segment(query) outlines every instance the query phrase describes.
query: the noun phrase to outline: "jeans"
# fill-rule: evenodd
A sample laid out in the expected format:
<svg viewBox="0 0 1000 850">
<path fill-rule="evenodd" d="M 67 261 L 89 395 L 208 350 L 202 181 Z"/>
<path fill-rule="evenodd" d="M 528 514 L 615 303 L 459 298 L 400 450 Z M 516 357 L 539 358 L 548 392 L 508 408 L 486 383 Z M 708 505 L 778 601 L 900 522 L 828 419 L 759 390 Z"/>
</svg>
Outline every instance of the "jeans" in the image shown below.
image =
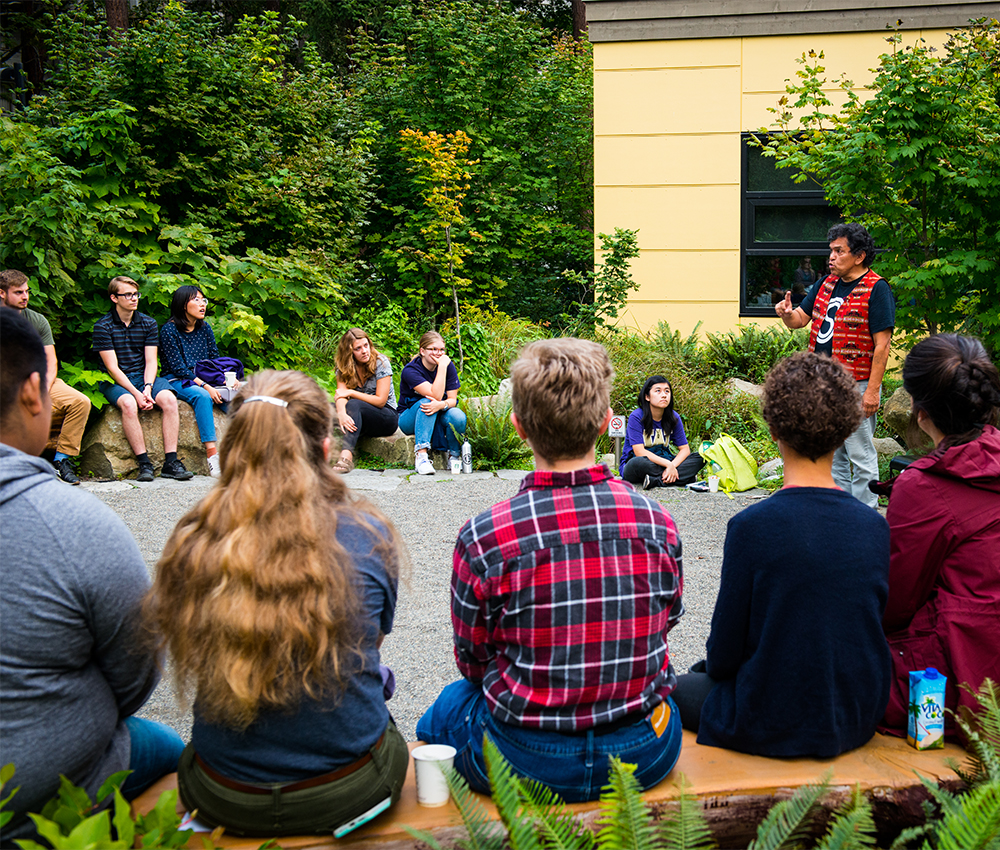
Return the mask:
<svg viewBox="0 0 1000 850">
<path fill-rule="evenodd" d="M 862 420 L 858 427 L 834 453 L 832 472 L 834 482 L 842 489 L 870 507 L 877 508 L 879 498 L 868 489 L 869 482 L 878 480 L 878 457 L 873 441 L 877 413 Z M 868 380 L 856 382 L 857 391 L 863 395 L 869 384 Z"/>
<path fill-rule="evenodd" d="M 177 771 L 179 758 L 184 749 L 185 744 L 178 734 L 168 726 L 151 720 L 134 717 L 127 717 L 124 722 L 129 733 L 131 745 L 129 768 L 132 772 L 120 788 L 126 800 L 131 800 L 138 796 L 161 777 Z"/>
<path fill-rule="evenodd" d="M 409 408 L 399 413 L 398 427 L 405 434 L 415 436 L 415 449 L 418 451 L 430 448 L 434 428 L 438 418 L 443 415 L 446 428 L 449 451 L 454 458 L 461 455 L 460 437 L 466 432 L 466 414 L 455 406 L 431 415 L 425 415 L 419 401 Z M 458 431 L 458 436 L 453 432 Z"/>
<path fill-rule="evenodd" d="M 182 387 L 182 381 L 171 375 L 166 375 L 166 379 L 170 382 L 170 387 L 177 395 L 181 399 L 186 402 L 193 408 L 200 437 L 203 443 L 216 441 L 216 434 L 213 411 L 214 403 L 208 391 L 201 387 L 192 384 L 187 387 Z M 226 410 L 226 405 L 222 405 L 222 409 Z"/>
<path fill-rule="evenodd" d="M 391 436 L 397 429 L 397 411 L 387 405 L 380 408 L 362 400 L 352 398 L 347 400 L 346 407 L 346 413 L 354 420 L 357 430 L 353 432 L 343 432 L 340 441 L 342 449 L 354 453 L 358 440 L 362 437 L 382 437 Z M 334 422 L 339 420 L 334 412 Z"/>
<path fill-rule="evenodd" d="M 621 473 L 623 480 L 638 485 L 642 485 L 646 475 L 662 479 L 663 467 L 644 457 L 634 456 L 627 461 Z M 694 481 L 697 474 L 704 466 L 705 462 L 698 453 L 692 452 L 677 467 L 678 479 L 671 486 L 683 486 Z"/>
<path fill-rule="evenodd" d="M 128 390 L 114 382 L 100 382 L 98 388 L 112 404 L 117 405 L 117 401 L 123 396 L 130 394 Z M 156 376 L 150 391 L 154 401 L 161 392 L 165 390 L 177 393 L 176 388 L 161 376 Z M 141 392 L 144 387 L 144 376 L 142 372 L 125 375 L 135 388 Z"/>
<path fill-rule="evenodd" d="M 483 736 L 488 733 L 516 774 L 544 783 L 567 802 L 577 802 L 597 799 L 608 780 L 610 756 L 619 757 L 623 762 L 637 765 L 635 776 L 643 790 L 655 786 L 669 774 L 679 757 L 681 744 L 681 721 L 672 700 L 667 698 L 670 715 L 666 728 L 658 738 L 649 716 L 633 724 L 602 733 L 599 729 L 576 733 L 566 733 L 518 727 L 498 722 L 490 714 L 481 686 L 462 680 L 447 686 L 417 724 L 416 737 L 424 742 L 448 744 L 456 748 L 455 768 L 477 792 L 491 793 L 483 753 Z"/>
</svg>

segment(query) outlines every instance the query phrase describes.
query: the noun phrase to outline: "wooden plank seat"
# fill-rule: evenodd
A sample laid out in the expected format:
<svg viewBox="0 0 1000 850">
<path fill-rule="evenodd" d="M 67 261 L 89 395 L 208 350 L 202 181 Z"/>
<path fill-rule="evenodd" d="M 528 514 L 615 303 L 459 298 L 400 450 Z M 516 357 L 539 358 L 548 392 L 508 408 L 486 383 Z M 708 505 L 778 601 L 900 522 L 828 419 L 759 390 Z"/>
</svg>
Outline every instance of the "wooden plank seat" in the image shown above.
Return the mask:
<svg viewBox="0 0 1000 850">
<path fill-rule="evenodd" d="M 802 785 L 814 783 L 830 771 L 832 791 L 825 804 L 832 809 L 844 802 L 857 783 L 873 803 L 879 831 L 888 834 L 924 820 L 920 802 L 928 797 L 916 774 L 957 787 L 959 779 L 945 761 L 952 759 L 960 764 L 965 761 L 965 750 L 951 743 L 943 749 L 917 752 L 902 739 L 877 735 L 865 746 L 833 759 L 769 759 L 696 744 L 694 734 L 685 731 L 679 763 L 667 779 L 642 795 L 655 811 L 669 805 L 678 792 L 678 783 L 682 773 L 690 785 L 690 794 L 700 799 L 706 816 L 721 847 L 745 847 L 769 808 Z M 399 804 L 339 841 L 329 836 L 296 836 L 276 839 L 280 847 L 315 850 L 352 846 L 394 850 L 414 847 L 416 842 L 402 828 L 402 824 L 431 832 L 445 844 L 464 834 L 453 802 L 441 808 L 424 808 L 417 805 L 412 759 Z M 152 786 L 132 804 L 142 814 L 151 810 L 162 791 L 178 787 L 176 774 L 171 774 Z M 266 839 L 223 836 L 218 845 L 235 850 L 256 850 Z M 595 819 L 600 805 L 597 801 L 570 806 L 586 821 Z M 490 798 L 483 794 L 482 801 L 492 816 L 497 814 Z M 196 834 L 188 846 L 200 848 L 202 843 Z M 409 743 L 411 751 L 419 743 Z"/>
</svg>

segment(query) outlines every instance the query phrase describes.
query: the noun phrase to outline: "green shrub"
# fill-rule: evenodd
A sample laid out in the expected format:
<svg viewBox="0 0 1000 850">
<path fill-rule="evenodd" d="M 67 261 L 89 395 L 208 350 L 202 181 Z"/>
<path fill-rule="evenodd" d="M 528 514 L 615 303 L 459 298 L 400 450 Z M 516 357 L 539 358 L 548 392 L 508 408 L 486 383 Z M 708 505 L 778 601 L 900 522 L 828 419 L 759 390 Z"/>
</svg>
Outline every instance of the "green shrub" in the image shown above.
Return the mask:
<svg viewBox="0 0 1000 850">
<path fill-rule="evenodd" d="M 511 407 L 510 403 L 500 406 L 479 405 L 471 406 L 460 400 L 460 406 L 468 416 L 466 437 L 471 445 L 474 469 L 483 470 L 512 469 L 532 469 L 532 452 L 526 443 L 519 437 L 510 420 Z"/>
<path fill-rule="evenodd" d="M 804 329 L 789 332 L 785 327 L 771 326 L 763 329 L 755 325 L 744 325 L 737 330 L 719 334 L 709 334 L 706 345 L 705 357 L 707 368 L 717 375 L 725 377 L 733 377 L 759 384 L 763 382 L 770 369 L 781 359 L 807 347 L 808 332 Z"/>
</svg>

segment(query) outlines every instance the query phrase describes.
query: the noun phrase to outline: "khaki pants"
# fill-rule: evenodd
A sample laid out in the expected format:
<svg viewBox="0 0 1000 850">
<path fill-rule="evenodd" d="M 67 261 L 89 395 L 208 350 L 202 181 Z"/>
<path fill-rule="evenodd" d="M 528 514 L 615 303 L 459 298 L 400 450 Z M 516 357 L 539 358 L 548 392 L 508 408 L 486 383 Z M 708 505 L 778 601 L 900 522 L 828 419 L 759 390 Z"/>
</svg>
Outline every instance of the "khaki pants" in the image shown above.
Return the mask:
<svg viewBox="0 0 1000 850">
<path fill-rule="evenodd" d="M 81 445 L 91 406 L 90 400 L 82 393 L 72 388 L 57 377 L 52 386 L 50 393 L 52 401 L 52 418 L 50 435 L 47 447 L 70 456 L 76 456 L 80 454 Z"/>
</svg>

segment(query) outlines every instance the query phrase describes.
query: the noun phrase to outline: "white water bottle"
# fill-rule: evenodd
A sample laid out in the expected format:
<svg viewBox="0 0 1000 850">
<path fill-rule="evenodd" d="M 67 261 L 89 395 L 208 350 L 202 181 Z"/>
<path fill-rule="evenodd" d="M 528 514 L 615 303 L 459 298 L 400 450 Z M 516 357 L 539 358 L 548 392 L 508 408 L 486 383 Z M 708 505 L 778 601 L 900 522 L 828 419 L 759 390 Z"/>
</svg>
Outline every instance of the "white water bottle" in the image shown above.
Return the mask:
<svg viewBox="0 0 1000 850">
<path fill-rule="evenodd" d="M 471 446 L 467 438 L 463 443 L 461 452 L 462 464 L 462 472 L 466 474 L 472 473 L 472 459 Z"/>
</svg>

